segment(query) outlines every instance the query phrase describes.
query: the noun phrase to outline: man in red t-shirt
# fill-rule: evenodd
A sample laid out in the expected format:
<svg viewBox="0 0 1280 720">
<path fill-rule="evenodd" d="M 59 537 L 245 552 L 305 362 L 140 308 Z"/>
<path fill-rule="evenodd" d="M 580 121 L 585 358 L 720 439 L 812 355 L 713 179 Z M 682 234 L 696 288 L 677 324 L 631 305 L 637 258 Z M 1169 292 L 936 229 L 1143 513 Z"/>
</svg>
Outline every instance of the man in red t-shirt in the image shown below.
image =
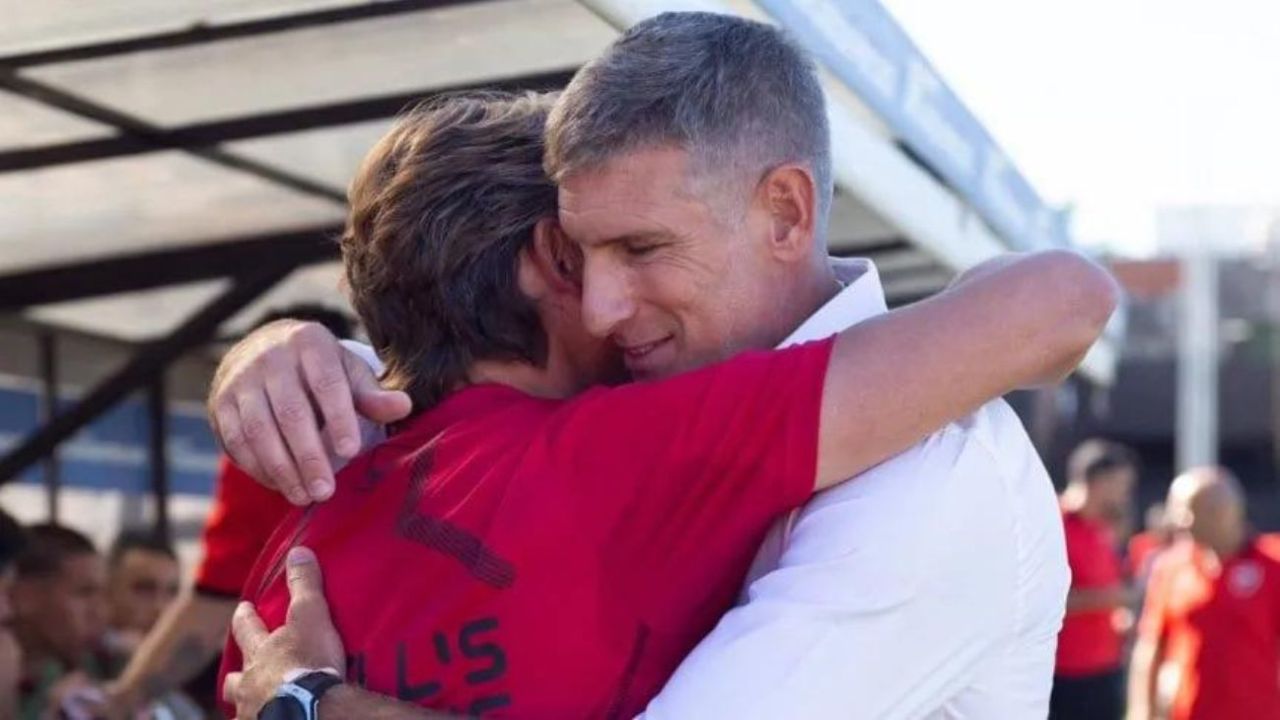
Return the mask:
<svg viewBox="0 0 1280 720">
<path fill-rule="evenodd" d="M 544 97 L 452 97 L 407 115 L 372 151 L 352 185 L 343 256 L 353 302 L 387 365 L 383 382 L 412 396 L 416 413 L 381 444 L 342 470 L 333 499 L 299 514 L 272 539 L 245 591 L 269 628 L 283 624 L 288 610 L 286 552 L 297 543 L 313 548 L 326 572 L 325 591 L 347 656 L 308 656 L 295 669 L 337 668 L 356 684 L 417 705 L 460 712 L 525 717 L 629 717 L 642 709 L 684 656 L 729 606 L 767 525 L 815 491 L 876 464 L 931 430 L 1008 389 L 1070 368 L 1105 318 L 1111 284 L 1086 263 L 1054 252 L 1001 262 L 965 278 L 941 298 L 855 327 L 831 339 L 777 352 L 754 352 L 665 380 L 578 392 L 612 373 L 612 346 L 589 332 L 580 313 L 592 272 L 555 224 L 555 187 L 542 172 L 541 131 L 550 102 Z M 228 679 L 239 717 L 254 717 L 284 676 L 258 670 L 262 636 L 242 612 L 238 638 L 250 658 L 246 675 Z M 377 717 L 362 701 L 381 702 L 346 685 L 325 695 L 320 711 L 334 717 Z M 627 346 L 633 372 L 646 367 L 665 339 Z M 806 263 L 815 242 L 809 226 L 790 241 L 802 246 L 779 262 Z M 802 174 L 782 173 L 777 190 L 795 201 Z M 1020 299 L 998 317 L 989 310 L 1012 294 Z M 928 335 L 934 352 L 916 353 L 914 338 Z M 648 258 L 647 252 L 622 247 L 615 245 L 619 254 Z M 223 435 L 236 430 L 219 414 Z M 240 665 L 230 648 L 228 671 Z M 774 301 L 801 305 L 797 295 Z"/>
<path fill-rule="evenodd" d="M 1236 718 L 1280 718 L 1280 535 L 1250 536 L 1246 519 L 1244 495 L 1237 480 L 1224 468 L 1199 468 L 1179 476 L 1171 486 L 1169 501 L 1170 519 L 1185 536 L 1156 561 L 1148 587 L 1133 657 L 1130 686 L 1130 710 L 1133 720 L 1230 720 Z"/>
<path fill-rule="evenodd" d="M 1066 615 L 1059 637 L 1054 683 L 1050 704 L 1050 718 L 1067 720 L 1118 720 L 1123 712 L 1122 646 L 1123 616 L 1131 601 L 1113 531 L 1114 520 L 1128 515 L 1136 476 L 1133 454 L 1120 445 L 1092 439 L 1075 450 L 1068 462 L 1068 484 L 1062 495 L 1063 520 L 1072 584 L 1067 600 Z"/>
</svg>

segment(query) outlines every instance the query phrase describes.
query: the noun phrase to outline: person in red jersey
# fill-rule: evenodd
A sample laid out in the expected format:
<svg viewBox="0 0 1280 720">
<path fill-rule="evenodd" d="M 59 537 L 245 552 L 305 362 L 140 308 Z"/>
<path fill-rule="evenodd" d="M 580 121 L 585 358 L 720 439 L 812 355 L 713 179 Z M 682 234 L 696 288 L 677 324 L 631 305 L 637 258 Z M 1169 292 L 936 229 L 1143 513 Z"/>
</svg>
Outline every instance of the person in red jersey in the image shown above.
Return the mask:
<svg viewBox="0 0 1280 720">
<path fill-rule="evenodd" d="M 343 258 L 354 305 L 387 366 L 383 382 L 412 396 L 415 412 L 380 445 L 342 469 L 331 501 L 298 513 L 296 526 L 280 528 L 245 589 L 268 628 L 286 623 L 289 547 L 313 548 L 326 572 L 325 589 L 346 656 L 312 657 L 281 677 L 257 672 L 261 636 L 239 630 L 252 662 L 226 681 L 239 717 L 254 717 L 274 689 L 330 668 L 369 690 L 423 707 L 462 713 L 517 717 L 630 717 L 640 710 L 732 601 L 759 541 L 774 518 L 820 489 L 872 466 L 943 423 L 1014 387 L 1062 375 L 1096 336 L 1114 300 L 1110 278 L 1074 255 L 1053 252 L 997 262 L 963 279 L 943 297 L 867 322 L 830 339 L 775 352 L 747 352 L 720 364 L 650 382 L 581 391 L 617 374 L 613 347 L 584 328 L 581 302 L 593 270 L 556 224 L 556 188 L 542 170 L 542 134 L 550 99 L 480 95 L 449 98 L 410 113 L 374 148 L 352 184 Z M 779 216 L 778 263 L 825 262 L 825 250 L 815 245 L 807 176 L 783 171 L 764 185 Z M 335 717 L 378 717 L 364 702 L 400 704 L 324 683 L 319 712 Z M 931 336 L 936 353 L 910 352 L 920 335 Z M 989 312 L 1016 296 L 1009 313 Z M 233 647 L 226 670 L 239 670 Z M 1011 348 L 993 359 L 991 346 Z"/>
<path fill-rule="evenodd" d="M 1156 561 L 1148 587 L 1131 666 L 1130 715 L 1135 720 L 1229 720 L 1237 718 L 1280 718 L 1280 535 L 1252 535 L 1248 527 L 1243 490 L 1234 476 L 1223 468 L 1196 468 L 1178 477 L 1171 486 L 1168 505 L 1171 519 L 1183 537 Z"/>
<path fill-rule="evenodd" d="M 1094 720 L 1118 719 L 1123 713 L 1122 651 L 1123 643 L 1121 614 L 1127 612 L 1131 600 L 1112 528 L 1116 520 L 1129 513 L 1136 473 L 1133 453 L 1114 443 L 1092 440 L 1075 449 L 1068 463 L 1068 484 L 1062 495 L 1063 520 L 1072 579 L 1063 626 L 1059 635 L 1054 685 L 1050 706 L 1050 717 L 1068 720 L 1075 718 Z"/>
</svg>

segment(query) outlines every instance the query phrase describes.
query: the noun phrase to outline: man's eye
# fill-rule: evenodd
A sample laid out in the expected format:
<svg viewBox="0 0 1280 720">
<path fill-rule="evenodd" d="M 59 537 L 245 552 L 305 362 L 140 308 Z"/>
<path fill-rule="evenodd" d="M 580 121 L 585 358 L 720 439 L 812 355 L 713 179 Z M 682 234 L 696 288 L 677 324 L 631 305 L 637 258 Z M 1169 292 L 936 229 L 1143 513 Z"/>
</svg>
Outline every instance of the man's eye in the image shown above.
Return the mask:
<svg viewBox="0 0 1280 720">
<path fill-rule="evenodd" d="M 634 257 L 642 257 L 648 255 L 658 248 L 658 245 L 627 245 L 625 249 L 627 254 Z"/>
</svg>

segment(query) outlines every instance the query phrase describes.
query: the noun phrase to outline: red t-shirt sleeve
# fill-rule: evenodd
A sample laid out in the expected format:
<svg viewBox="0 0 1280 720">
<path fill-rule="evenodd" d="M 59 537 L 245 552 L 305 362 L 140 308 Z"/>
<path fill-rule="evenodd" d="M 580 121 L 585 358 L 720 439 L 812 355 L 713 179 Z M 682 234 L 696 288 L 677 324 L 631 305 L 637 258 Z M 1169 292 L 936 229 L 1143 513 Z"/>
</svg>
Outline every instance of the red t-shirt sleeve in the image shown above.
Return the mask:
<svg viewBox="0 0 1280 720">
<path fill-rule="evenodd" d="M 256 558 L 280 522 L 291 509 L 291 505 L 279 494 L 260 485 L 251 477 L 223 457 L 214 492 L 214 501 L 203 532 L 204 555 L 196 573 L 196 588 L 201 593 L 238 598 Z"/>
<path fill-rule="evenodd" d="M 615 562 L 671 568 L 686 554 L 743 548 L 747 561 L 770 522 L 781 513 L 804 502 L 814 491 L 822 392 L 833 341 L 827 340 L 776 351 L 747 353 L 720 364 L 661 381 L 593 391 L 567 404 L 552 423 L 545 449 L 559 476 L 574 484 L 564 495 L 579 503 L 577 516 Z"/>
</svg>

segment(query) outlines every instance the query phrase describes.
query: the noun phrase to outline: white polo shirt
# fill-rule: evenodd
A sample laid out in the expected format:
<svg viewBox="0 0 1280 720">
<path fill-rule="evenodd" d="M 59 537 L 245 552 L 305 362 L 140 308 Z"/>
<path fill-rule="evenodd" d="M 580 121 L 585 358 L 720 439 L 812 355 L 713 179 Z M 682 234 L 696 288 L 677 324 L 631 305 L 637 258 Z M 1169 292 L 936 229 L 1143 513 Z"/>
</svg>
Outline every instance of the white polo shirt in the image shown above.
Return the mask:
<svg viewBox="0 0 1280 720">
<path fill-rule="evenodd" d="M 803 509 L 780 521 L 760 550 L 741 605 L 731 610 L 685 661 L 643 716 L 647 720 L 778 718 L 824 719 L 973 718 L 992 720 L 1046 717 L 1056 646 L 1070 580 L 1059 510 L 1051 482 L 1020 421 L 1004 401 L 996 401 L 856 478 L 815 496 Z M 869 261 L 844 261 L 836 268 L 850 284 L 797 330 L 783 345 L 823 338 L 887 310 L 877 273 Z"/>
</svg>

